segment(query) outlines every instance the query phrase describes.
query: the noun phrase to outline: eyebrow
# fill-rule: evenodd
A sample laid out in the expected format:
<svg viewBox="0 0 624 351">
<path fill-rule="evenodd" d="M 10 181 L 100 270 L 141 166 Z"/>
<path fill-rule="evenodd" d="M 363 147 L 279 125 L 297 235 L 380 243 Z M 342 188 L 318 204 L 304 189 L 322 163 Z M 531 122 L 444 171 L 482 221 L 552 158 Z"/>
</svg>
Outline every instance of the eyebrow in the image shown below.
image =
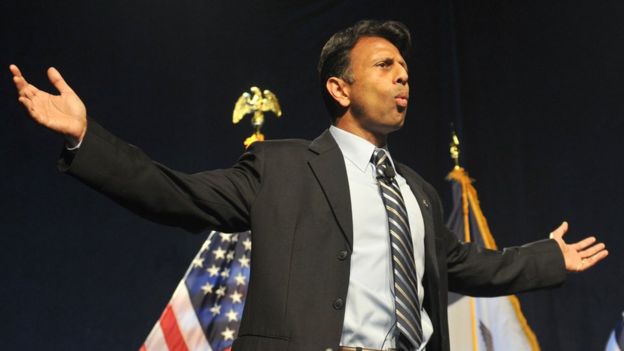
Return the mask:
<svg viewBox="0 0 624 351">
<path fill-rule="evenodd" d="M 388 62 L 392 61 L 391 62 L 395 63 L 395 62 L 402 66 L 406 71 L 407 72 L 409 73 L 409 69 L 407 63 L 402 59 L 400 60 L 395 58 L 391 56 L 384 56 L 386 57 L 382 57 L 374 59 L 374 62 L 381 62 L 379 61 Z"/>
<path fill-rule="evenodd" d="M 398 63 L 400 65 L 409 73 L 409 69 L 405 60 L 401 59 L 401 60 L 394 58 L 390 56 L 388 56 L 381 59 L 382 61 L 387 62 L 392 61 L 394 64 L 395 62 Z"/>
</svg>

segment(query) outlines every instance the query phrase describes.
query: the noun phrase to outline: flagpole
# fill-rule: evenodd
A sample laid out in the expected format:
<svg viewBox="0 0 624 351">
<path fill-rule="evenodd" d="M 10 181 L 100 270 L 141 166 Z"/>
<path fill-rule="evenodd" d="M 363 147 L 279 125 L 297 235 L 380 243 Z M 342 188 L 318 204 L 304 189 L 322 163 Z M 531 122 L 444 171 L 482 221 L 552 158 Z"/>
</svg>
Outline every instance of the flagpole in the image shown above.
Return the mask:
<svg viewBox="0 0 624 351">
<path fill-rule="evenodd" d="M 451 141 L 449 151 L 454 163 L 454 168 L 450 175 L 461 184 L 462 214 L 464 225 L 464 242 L 471 242 L 469 216 L 469 202 L 468 186 L 470 181 L 465 174 L 464 170 L 460 165 L 459 159 L 460 155 L 460 141 L 452 124 L 451 127 Z M 476 307 L 475 301 L 473 297 L 469 297 L 470 306 L 472 339 L 473 351 L 479 351 L 478 342 Z"/>
</svg>

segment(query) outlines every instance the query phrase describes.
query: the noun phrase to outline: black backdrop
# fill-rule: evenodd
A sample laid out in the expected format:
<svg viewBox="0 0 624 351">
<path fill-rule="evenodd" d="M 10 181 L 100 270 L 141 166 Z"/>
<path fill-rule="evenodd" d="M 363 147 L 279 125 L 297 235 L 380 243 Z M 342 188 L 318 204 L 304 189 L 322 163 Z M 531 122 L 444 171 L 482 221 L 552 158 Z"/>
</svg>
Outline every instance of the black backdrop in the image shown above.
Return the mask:
<svg viewBox="0 0 624 351">
<path fill-rule="evenodd" d="M 235 99 L 253 83 L 275 91 L 282 102 L 284 116 L 279 122 L 270 115 L 264 132 L 271 138 L 296 137 L 313 138 L 329 124 L 321 99 L 314 69 L 321 46 L 331 33 L 362 18 L 395 19 L 405 22 L 413 32 L 415 46 L 409 62 L 412 93 L 407 125 L 390 139 L 393 155 L 411 165 L 436 186 L 449 206 L 450 188 L 443 178 L 451 166 L 447 151 L 450 121 L 455 123 L 462 137 L 465 165 L 477 182 L 482 204 L 499 246 L 515 245 L 542 238 L 565 218 L 571 223 L 570 241 L 595 232 L 611 248 L 611 256 L 600 267 L 581 275 L 572 275 L 562 289 L 520 295 L 524 311 L 544 350 L 600 350 L 624 307 L 623 237 L 618 227 L 624 195 L 621 179 L 622 94 L 624 48 L 623 5 L 615 0 L 592 3 L 507 3 L 490 0 L 480 2 L 414 1 L 233 1 L 76 1 L 8 0 L 0 3 L 0 79 L 0 195 L 0 241 L 1 311 L 0 345 L 1 349 L 138 349 L 205 236 L 194 236 L 177 229 L 154 225 L 131 214 L 54 169 L 61 139 L 28 121 L 18 104 L 6 66 L 16 62 L 34 85 L 50 90 L 44 70 L 54 64 L 84 100 L 90 115 L 121 137 L 143 148 L 150 156 L 172 167 L 191 172 L 231 165 L 242 151 L 241 140 L 251 132 L 247 126 L 232 127 L 230 117 Z"/>
</svg>

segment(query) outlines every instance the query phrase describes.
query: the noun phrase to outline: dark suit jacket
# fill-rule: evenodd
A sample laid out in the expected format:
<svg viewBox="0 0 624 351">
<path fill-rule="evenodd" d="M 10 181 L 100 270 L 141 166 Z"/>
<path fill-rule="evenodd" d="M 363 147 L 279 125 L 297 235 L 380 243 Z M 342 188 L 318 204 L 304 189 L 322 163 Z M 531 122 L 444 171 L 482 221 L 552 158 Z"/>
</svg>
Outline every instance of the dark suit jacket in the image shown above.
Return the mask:
<svg viewBox="0 0 624 351">
<path fill-rule="evenodd" d="M 349 280 L 353 235 L 349 188 L 344 161 L 340 150 L 328 131 L 312 142 L 301 140 L 268 141 L 254 144 L 232 168 L 198 173 L 190 175 L 174 171 L 151 160 L 140 150 L 118 139 L 90 119 L 87 134 L 79 151 L 73 155 L 66 154 L 59 167 L 135 212 L 152 220 L 196 232 L 212 229 L 227 232 L 251 230 L 253 242 L 251 275 L 243 318 L 233 350 L 323 350 L 337 347 L 340 339 Z M 425 225 L 425 306 L 433 323 L 434 333 L 427 347 L 428 351 L 449 349 L 447 318 L 447 290 L 465 294 L 487 296 L 506 294 L 559 285 L 566 279 L 563 258 L 557 245 L 552 239 L 500 251 L 487 251 L 459 241 L 444 225 L 440 201 L 435 190 L 410 168 L 397 162 L 397 170 L 407 181 L 420 205 Z"/>
</svg>

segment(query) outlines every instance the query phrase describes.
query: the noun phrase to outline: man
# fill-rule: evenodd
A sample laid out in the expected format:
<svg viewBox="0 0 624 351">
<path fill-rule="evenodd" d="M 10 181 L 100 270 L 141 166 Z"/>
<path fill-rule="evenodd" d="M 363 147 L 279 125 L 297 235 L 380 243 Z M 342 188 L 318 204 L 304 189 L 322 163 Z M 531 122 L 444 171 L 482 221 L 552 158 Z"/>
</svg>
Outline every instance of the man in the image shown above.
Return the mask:
<svg viewBox="0 0 624 351">
<path fill-rule="evenodd" d="M 153 162 L 142 151 L 114 137 L 86 115 L 86 107 L 53 67 L 48 70 L 49 79 L 61 93 L 56 97 L 29 85 L 15 65 L 10 66 L 21 102 L 35 121 L 67 137 L 68 145 L 59 167 L 145 218 L 197 232 L 209 229 L 224 231 L 252 230 L 254 250 L 246 307 L 234 350 L 360 350 L 448 350 L 447 295 L 448 289 L 470 295 L 491 296 L 556 286 L 565 280 L 565 271 L 585 271 L 609 254 L 592 236 L 572 245 L 562 241 L 568 226 L 565 222 L 551 234 L 551 239 L 501 251 L 484 251 L 457 241 L 444 225 L 439 198 L 434 189 L 409 168 L 392 160 L 386 147 L 388 135 L 403 125 L 409 98 L 408 71 L 404 58 L 410 44 L 409 31 L 399 22 L 362 21 L 331 37 L 322 50 L 319 67 L 325 101 L 333 119 L 333 126 L 314 141 L 290 140 L 255 143 L 232 168 L 187 175 Z"/>
</svg>

